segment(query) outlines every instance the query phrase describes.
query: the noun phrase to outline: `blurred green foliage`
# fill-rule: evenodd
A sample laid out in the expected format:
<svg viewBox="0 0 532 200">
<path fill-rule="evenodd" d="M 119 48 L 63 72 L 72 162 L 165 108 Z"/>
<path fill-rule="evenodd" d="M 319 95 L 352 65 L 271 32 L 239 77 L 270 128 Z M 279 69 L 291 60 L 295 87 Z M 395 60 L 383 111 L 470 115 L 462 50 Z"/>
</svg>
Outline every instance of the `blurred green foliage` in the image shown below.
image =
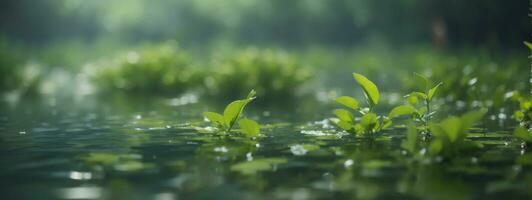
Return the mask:
<svg viewBox="0 0 532 200">
<path fill-rule="evenodd" d="M 9 36 L 30 43 L 42 43 L 76 37 L 91 40 L 102 37 L 111 37 L 128 43 L 141 40 L 166 40 L 172 38 L 192 44 L 222 39 L 245 42 L 290 45 L 302 45 L 318 43 L 344 46 L 376 39 L 381 39 L 394 44 L 406 44 L 414 42 L 445 44 L 453 46 L 476 45 L 486 45 L 518 47 L 531 31 L 528 16 L 529 1 L 477 0 L 462 1 L 458 0 L 384 0 L 380 1 L 364 0 L 338 0 L 334 1 L 322 0 L 271 0 L 267 1 L 255 0 L 189 0 L 149 2 L 140 0 L 118 1 L 94 0 L 90 1 L 78 0 L 43 0 L 36 2 L 32 0 L 3 0 L 0 5 L 0 29 Z"/>
<path fill-rule="evenodd" d="M 244 96 L 247 91 L 254 88 L 259 96 L 266 101 L 276 99 L 287 99 L 295 96 L 304 84 L 306 84 L 312 76 L 311 68 L 303 65 L 298 61 L 296 57 L 286 52 L 272 49 L 262 49 L 248 48 L 248 49 L 237 51 L 219 61 L 215 61 L 213 71 L 206 81 L 209 94 L 229 98 L 234 98 L 240 96 Z"/>
<path fill-rule="evenodd" d="M 148 94 L 153 94 L 176 95 L 201 85 L 203 78 L 202 71 L 195 67 L 191 66 L 188 53 L 169 44 L 154 46 L 145 48 L 139 51 L 131 51 L 112 61 L 102 63 L 94 77 L 94 82 L 100 90 L 107 91 L 123 91 L 131 93 Z"/>
<path fill-rule="evenodd" d="M 4 92 L 5 91 L 14 89 L 19 86 L 22 80 L 22 76 L 20 68 L 22 67 L 23 59 L 16 53 L 15 53 L 13 49 L 9 47 L 7 41 L 0 39 L 0 91 Z"/>
</svg>

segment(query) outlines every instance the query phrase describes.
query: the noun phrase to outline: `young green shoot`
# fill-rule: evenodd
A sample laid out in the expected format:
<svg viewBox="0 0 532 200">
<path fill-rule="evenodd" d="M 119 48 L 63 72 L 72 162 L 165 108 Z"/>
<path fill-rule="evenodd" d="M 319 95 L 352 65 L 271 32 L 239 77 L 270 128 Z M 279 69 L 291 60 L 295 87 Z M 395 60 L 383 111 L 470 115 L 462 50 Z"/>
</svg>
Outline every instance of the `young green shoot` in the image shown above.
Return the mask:
<svg viewBox="0 0 532 200">
<path fill-rule="evenodd" d="M 429 125 L 430 121 L 432 117 L 435 113 L 431 107 L 431 103 L 435 96 L 438 90 L 444 83 L 441 82 L 432 87 L 428 79 L 420 74 L 414 73 L 415 76 L 419 78 L 423 82 L 425 87 L 424 91 L 416 91 L 409 94 L 405 96 L 407 101 L 407 105 L 401 105 L 394 108 L 389 114 L 390 118 L 393 118 L 405 115 L 411 115 L 414 120 L 422 123 L 424 125 L 422 127 L 423 133 L 427 134 L 430 132 Z M 419 98 L 424 102 L 424 106 L 416 107 L 419 103 Z"/>
<path fill-rule="evenodd" d="M 353 76 L 358 84 L 363 90 L 368 107 L 366 108 L 361 107 L 355 98 L 347 96 L 341 96 L 336 98 L 336 102 L 350 109 L 336 109 L 334 112 L 338 119 L 335 123 L 340 128 L 350 133 L 369 135 L 371 138 L 376 133 L 387 127 L 391 126 L 391 122 L 388 117 L 378 115 L 373 112 L 375 107 L 379 103 L 380 93 L 377 86 L 371 81 L 361 74 L 354 73 Z M 356 120 L 351 110 L 361 115 L 360 119 Z"/>
<path fill-rule="evenodd" d="M 230 133 L 234 127 L 237 122 L 240 129 L 239 132 L 251 137 L 256 136 L 260 134 L 260 125 L 255 121 L 248 118 L 241 117 L 245 106 L 256 98 L 256 92 L 253 90 L 251 90 L 247 97 L 244 99 L 231 102 L 224 110 L 223 115 L 215 112 L 204 112 L 204 117 L 208 119 L 218 130 L 226 133 Z"/>
<path fill-rule="evenodd" d="M 454 157 L 481 146 L 481 145 L 467 139 L 469 129 L 485 115 L 486 110 L 481 110 L 468 112 L 459 117 L 453 116 L 449 117 L 438 123 L 432 123 L 429 125 L 434 137 L 428 147 L 428 153 L 432 156 L 440 156 L 446 158 L 450 158 Z"/>
</svg>

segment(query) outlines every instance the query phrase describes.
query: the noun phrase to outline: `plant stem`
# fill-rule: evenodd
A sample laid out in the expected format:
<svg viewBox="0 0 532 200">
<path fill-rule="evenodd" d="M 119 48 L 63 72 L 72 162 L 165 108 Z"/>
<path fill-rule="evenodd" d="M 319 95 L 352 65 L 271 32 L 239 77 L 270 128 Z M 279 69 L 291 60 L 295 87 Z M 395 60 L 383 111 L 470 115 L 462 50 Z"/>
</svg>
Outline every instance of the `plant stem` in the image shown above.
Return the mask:
<svg viewBox="0 0 532 200">
<path fill-rule="evenodd" d="M 430 112 L 430 102 L 429 100 L 425 100 L 427 110 L 426 115 L 425 124 L 425 128 L 427 133 L 429 132 L 429 128 L 430 114 L 431 110 Z"/>
</svg>

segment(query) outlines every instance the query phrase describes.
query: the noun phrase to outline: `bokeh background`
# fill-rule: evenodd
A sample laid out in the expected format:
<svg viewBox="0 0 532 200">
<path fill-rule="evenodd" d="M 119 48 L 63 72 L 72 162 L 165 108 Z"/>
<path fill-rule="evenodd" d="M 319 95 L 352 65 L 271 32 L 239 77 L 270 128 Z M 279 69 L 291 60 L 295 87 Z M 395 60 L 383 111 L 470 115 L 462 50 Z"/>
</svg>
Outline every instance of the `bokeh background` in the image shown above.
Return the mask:
<svg viewBox="0 0 532 200">
<path fill-rule="evenodd" d="M 362 73 L 375 80 L 386 91 L 406 92 L 417 84 L 409 81 L 413 72 L 422 73 L 436 80 L 447 82 L 444 93 L 452 100 L 468 100 L 473 85 L 477 82 L 486 84 L 472 89 L 492 92 L 500 96 L 511 90 L 528 90 L 528 50 L 523 44 L 530 36 L 529 2 L 525 0 L 504 1 L 500 0 L 383 0 L 379 1 L 363 0 L 267 0 L 181 0 L 177 1 L 107 0 L 3 0 L 0 4 L 0 42 L 1 92 L 8 101 L 45 95 L 68 97 L 90 94 L 121 91 L 126 93 L 176 96 L 188 91 L 194 91 L 211 96 L 232 98 L 247 93 L 250 88 L 257 88 L 260 94 L 275 100 L 279 97 L 290 96 L 312 88 L 347 90 L 353 86 L 352 77 L 344 75 L 354 71 Z"/>
</svg>

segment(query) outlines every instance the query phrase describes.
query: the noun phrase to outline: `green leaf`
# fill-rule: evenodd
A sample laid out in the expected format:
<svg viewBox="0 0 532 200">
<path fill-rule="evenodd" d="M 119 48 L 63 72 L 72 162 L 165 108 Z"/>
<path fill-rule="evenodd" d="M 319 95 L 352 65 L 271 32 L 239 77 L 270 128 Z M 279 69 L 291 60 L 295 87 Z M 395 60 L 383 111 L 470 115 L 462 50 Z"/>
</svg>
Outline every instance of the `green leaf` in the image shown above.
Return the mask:
<svg viewBox="0 0 532 200">
<path fill-rule="evenodd" d="M 522 121 L 523 120 L 525 116 L 523 112 L 521 111 L 515 111 L 514 114 L 515 119 L 519 121 Z"/>
<path fill-rule="evenodd" d="M 423 98 L 421 99 L 425 100 L 429 97 L 424 93 L 420 92 L 413 92 L 408 95 L 409 96 L 415 96 L 419 98 Z"/>
<path fill-rule="evenodd" d="M 225 109 L 223 115 L 225 123 L 229 130 L 233 127 L 234 124 L 237 120 L 247 104 L 256 98 L 256 92 L 253 90 L 251 90 L 246 99 L 242 100 L 237 100 L 230 103 Z"/>
<path fill-rule="evenodd" d="M 401 105 L 392 109 L 388 116 L 390 117 L 388 118 L 393 118 L 404 115 L 410 115 L 417 111 L 416 110 L 415 108 L 409 105 Z"/>
<path fill-rule="evenodd" d="M 456 142 L 460 138 L 461 130 L 461 122 L 460 118 L 456 117 L 449 117 L 440 123 L 440 127 L 443 128 L 443 129 L 445 133 L 445 137 L 452 143 Z"/>
<path fill-rule="evenodd" d="M 349 122 L 340 120 L 339 122 L 335 123 L 338 127 L 348 132 L 352 132 L 352 131 L 354 128 L 353 124 Z"/>
<path fill-rule="evenodd" d="M 426 93 L 429 87 L 429 82 L 428 78 L 418 73 L 413 72 L 415 73 L 414 74 L 415 76 L 423 81 L 425 87 L 425 91 Z"/>
<path fill-rule="evenodd" d="M 407 131 L 406 140 L 403 141 L 401 145 L 401 147 L 408 151 L 408 152 L 413 153 L 417 151 L 418 145 L 418 135 L 417 129 L 414 124 L 411 123 L 407 125 Z"/>
<path fill-rule="evenodd" d="M 437 155 L 441 153 L 443 149 L 443 141 L 438 139 L 435 139 L 437 140 L 433 140 L 430 144 L 429 147 L 429 151 L 431 155 Z"/>
<path fill-rule="evenodd" d="M 434 95 L 440 86 L 444 84 L 441 82 L 439 83 L 434 87 L 429 90 L 427 96 L 427 100 L 430 101 L 431 101 Z"/>
<path fill-rule="evenodd" d="M 352 122 L 354 121 L 354 117 L 352 113 L 347 110 L 343 109 L 336 109 L 334 112 L 337 117 L 341 120 L 343 121 Z"/>
<path fill-rule="evenodd" d="M 413 95 L 408 95 L 406 96 L 407 102 L 411 105 L 417 105 L 419 101 L 417 96 Z"/>
<path fill-rule="evenodd" d="M 245 135 L 253 137 L 260 134 L 260 126 L 256 121 L 246 118 L 244 118 L 238 121 L 240 129 L 241 129 L 242 133 L 247 134 Z"/>
<path fill-rule="evenodd" d="M 353 74 L 353 75 L 358 84 L 361 86 L 364 91 L 365 95 L 372 107 L 378 104 L 380 96 L 379 90 L 375 84 L 364 76 L 360 74 L 354 73 Z"/>
<path fill-rule="evenodd" d="M 487 109 L 480 109 L 482 110 L 475 111 L 471 111 L 464 114 L 461 118 L 462 127 L 462 131 L 466 131 L 474 125 L 477 121 L 481 120 L 486 113 L 487 113 Z"/>
<path fill-rule="evenodd" d="M 519 127 L 514 130 L 514 136 L 526 142 L 532 142 L 532 132 L 528 131 L 526 128 L 522 127 Z"/>
<path fill-rule="evenodd" d="M 341 96 L 337 98 L 336 97 L 336 102 L 337 102 L 349 108 L 356 110 L 359 108 L 359 104 L 357 100 L 351 97 L 347 96 Z"/>
<path fill-rule="evenodd" d="M 532 50 L 532 43 L 531 43 L 527 41 L 522 42 L 531 50 Z"/>
<path fill-rule="evenodd" d="M 377 116 L 375 113 L 368 113 L 364 115 L 363 115 L 360 120 L 360 124 L 364 129 L 369 130 L 371 129 L 378 123 Z"/>
<path fill-rule="evenodd" d="M 240 115 L 243 110 L 245 106 L 249 101 L 250 100 L 236 100 L 238 101 L 234 101 L 227 106 L 224 111 L 223 116 L 227 127 L 232 127 Z"/>
<path fill-rule="evenodd" d="M 224 126 L 225 124 L 224 117 L 220 114 L 213 112 L 204 112 L 203 115 L 210 121 L 217 124 Z"/>
</svg>

